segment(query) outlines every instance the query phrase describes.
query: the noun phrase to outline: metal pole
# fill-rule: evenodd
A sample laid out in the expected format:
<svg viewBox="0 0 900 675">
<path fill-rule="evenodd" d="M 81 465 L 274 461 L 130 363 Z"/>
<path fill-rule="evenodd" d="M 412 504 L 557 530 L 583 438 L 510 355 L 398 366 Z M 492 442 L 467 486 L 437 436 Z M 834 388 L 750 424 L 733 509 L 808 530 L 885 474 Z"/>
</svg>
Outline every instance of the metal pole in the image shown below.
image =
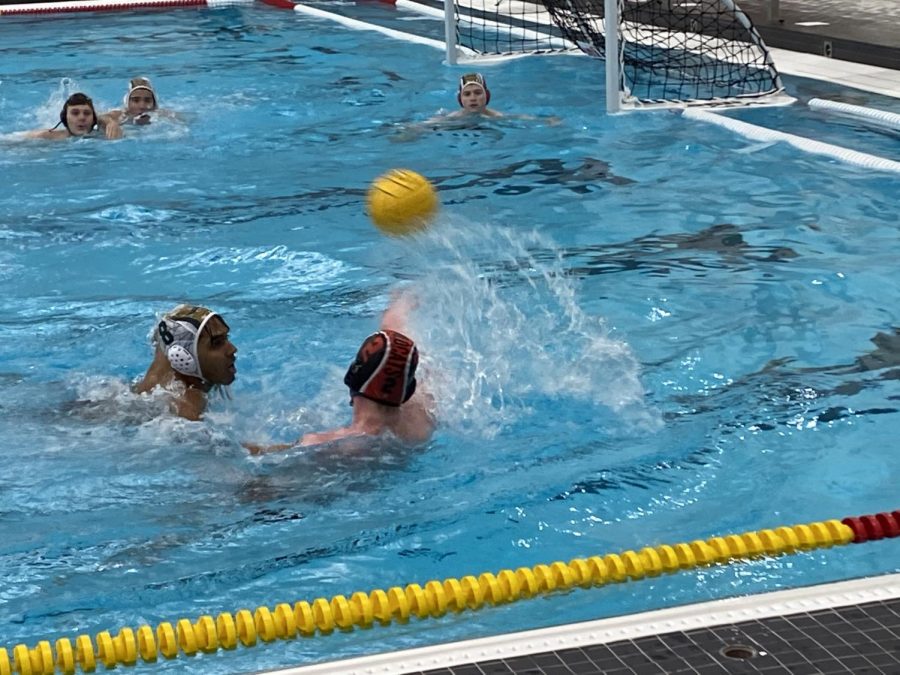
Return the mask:
<svg viewBox="0 0 900 675">
<path fill-rule="evenodd" d="M 444 0 L 445 35 L 446 55 L 446 60 L 448 65 L 457 65 L 456 29 L 455 12 L 455 0 Z"/>
<path fill-rule="evenodd" d="M 605 54 L 605 73 L 606 107 L 608 113 L 615 113 L 620 111 L 621 96 L 619 84 L 620 78 L 619 29 L 618 0 L 604 0 Z"/>
</svg>

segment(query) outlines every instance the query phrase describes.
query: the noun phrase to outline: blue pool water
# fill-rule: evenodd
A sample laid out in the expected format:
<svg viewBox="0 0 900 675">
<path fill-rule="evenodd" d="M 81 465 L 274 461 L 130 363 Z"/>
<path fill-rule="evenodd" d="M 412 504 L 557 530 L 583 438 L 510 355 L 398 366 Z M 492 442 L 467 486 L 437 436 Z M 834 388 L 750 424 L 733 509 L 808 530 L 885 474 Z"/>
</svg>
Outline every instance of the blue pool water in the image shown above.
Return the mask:
<svg viewBox="0 0 900 675">
<path fill-rule="evenodd" d="M 669 112 L 606 117 L 598 62 L 575 56 L 516 60 L 485 68 L 497 109 L 562 118 L 558 126 L 518 119 L 403 138 L 403 126 L 451 107 L 459 69 L 443 66 L 439 51 L 260 6 L 3 20 L 0 102 L 0 436 L 0 644 L 6 645 L 318 598 L 737 532 L 896 509 L 900 295 L 896 281 L 898 179 L 776 145 L 757 144 Z M 706 569 L 450 617 L 159 663 L 166 672 L 229 673 L 349 656 L 899 570 L 900 544 L 890 541 Z M 428 447 L 411 451 L 380 445 L 353 457 L 320 450 L 248 459 L 239 442 L 288 439 L 350 419 L 342 372 L 397 286 L 413 286 L 421 301 L 412 322 L 439 405 L 440 429 Z M 152 356 L 147 337 L 157 313 L 185 300 L 211 305 L 229 321 L 239 353 L 231 399 L 215 399 L 202 424 L 172 419 L 161 402 L 128 393 Z M 150 75 L 164 105 L 183 113 L 186 124 L 159 123 L 117 141 L 22 142 L 14 132 L 51 124 L 66 91 L 83 88 L 104 108 L 118 105 L 130 76 Z M 403 165 L 428 175 L 438 186 L 444 210 L 428 234 L 415 240 L 388 239 L 374 230 L 362 210 L 366 187 L 382 170 Z M 749 120 L 900 160 L 897 136 L 806 110 L 791 108 L 734 113 Z M 833 98 L 900 112 L 897 101 L 788 77 L 790 94 Z M 388 7 L 367 7 L 396 28 L 415 23 Z"/>
</svg>

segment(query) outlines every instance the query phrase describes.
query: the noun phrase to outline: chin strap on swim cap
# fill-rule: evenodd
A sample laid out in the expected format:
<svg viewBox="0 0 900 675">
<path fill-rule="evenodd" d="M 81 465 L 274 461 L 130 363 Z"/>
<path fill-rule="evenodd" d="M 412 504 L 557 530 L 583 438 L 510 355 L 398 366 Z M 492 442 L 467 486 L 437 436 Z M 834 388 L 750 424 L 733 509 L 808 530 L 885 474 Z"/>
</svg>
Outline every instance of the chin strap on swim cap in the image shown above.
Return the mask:
<svg viewBox="0 0 900 675">
<path fill-rule="evenodd" d="M 412 339 L 396 331 L 386 329 L 371 335 L 364 341 L 344 378 L 344 383 L 350 388 L 351 396 L 357 395 L 388 406 L 397 407 L 406 402 L 414 394 L 416 387 L 415 373 L 418 363 L 418 351 Z"/>
<path fill-rule="evenodd" d="M 198 352 L 199 339 L 205 326 L 210 319 L 219 315 L 205 308 L 181 304 L 161 319 L 156 330 L 157 339 L 172 368 L 177 372 L 187 376 L 196 377 L 206 382 L 206 378 L 202 374 Z"/>
</svg>

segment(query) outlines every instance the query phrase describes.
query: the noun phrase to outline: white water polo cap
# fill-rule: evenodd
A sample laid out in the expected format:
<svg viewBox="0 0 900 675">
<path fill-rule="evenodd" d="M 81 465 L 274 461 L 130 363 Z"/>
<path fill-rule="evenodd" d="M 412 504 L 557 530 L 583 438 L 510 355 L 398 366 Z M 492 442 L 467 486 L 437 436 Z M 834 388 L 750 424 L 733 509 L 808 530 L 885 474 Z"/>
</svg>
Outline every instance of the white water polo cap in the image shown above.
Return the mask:
<svg viewBox="0 0 900 675">
<path fill-rule="evenodd" d="M 176 372 L 205 381 L 201 368 L 198 353 L 198 343 L 204 327 L 214 317 L 220 316 L 207 308 L 183 304 L 164 315 L 157 326 L 156 333 L 157 344 L 163 351 L 172 367 Z"/>
<path fill-rule="evenodd" d="M 158 100 L 154 89 L 149 79 L 145 77 L 137 77 L 130 80 L 128 90 L 123 99 L 125 109 L 127 110 L 130 98 L 133 93 L 139 90 L 145 90 L 152 96 L 153 102 L 153 106 L 152 110 L 156 110 L 158 107 Z"/>
</svg>

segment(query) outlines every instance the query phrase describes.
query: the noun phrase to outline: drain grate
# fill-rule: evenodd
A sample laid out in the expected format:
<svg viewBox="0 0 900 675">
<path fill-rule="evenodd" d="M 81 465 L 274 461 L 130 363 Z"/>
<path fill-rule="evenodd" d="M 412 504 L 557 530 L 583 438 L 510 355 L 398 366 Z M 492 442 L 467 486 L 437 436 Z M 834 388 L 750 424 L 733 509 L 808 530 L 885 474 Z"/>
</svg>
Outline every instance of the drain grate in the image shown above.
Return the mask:
<svg viewBox="0 0 900 675">
<path fill-rule="evenodd" d="M 719 653 L 724 657 L 735 660 L 747 660 L 752 659 L 765 654 L 752 646 L 741 644 L 733 644 L 720 648 Z"/>
</svg>

